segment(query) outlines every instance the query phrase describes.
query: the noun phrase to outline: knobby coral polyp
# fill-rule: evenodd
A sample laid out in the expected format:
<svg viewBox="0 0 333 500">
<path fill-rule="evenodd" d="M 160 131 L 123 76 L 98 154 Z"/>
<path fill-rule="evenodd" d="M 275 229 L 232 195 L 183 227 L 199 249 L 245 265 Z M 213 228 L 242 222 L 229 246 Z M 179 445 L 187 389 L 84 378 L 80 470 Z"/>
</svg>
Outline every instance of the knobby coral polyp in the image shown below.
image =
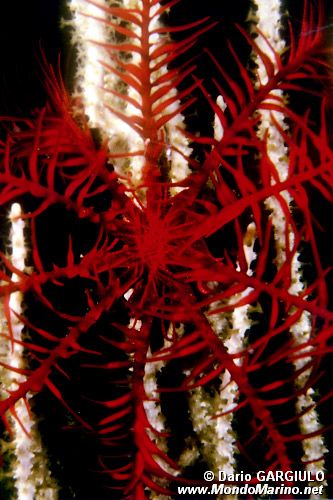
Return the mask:
<svg viewBox="0 0 333 500">
<path fill-rule="evenodd" d="M 331 112 L 331 100 L 323 97 L 327 90 L 329 51 L 322 40 L 323 31 L 310 2 L 304 2 L 304 17 L 296 37 L 290 27 L 288 48 L 280 37 L 283 17 L 279 2 L 258 2 L 251 15 L 251 36 L 241 27 L 242 52 L 229 41 L 221 54 L 207 50 L 202 58 L 214 74 L 207 82 L 200 74 L 200 60 L 193 47 L 198 38 L 223 29 L 207 17 L 169 28 L 166 20 L 183 1 L 124 0 L 121 6 L 106 1 L 72 0 L 69 4 L 72 14 L 71 31 L 78 48 L 77 92 L 69 98 L 60 80 L 47 65 L 43 72 L 50 99 L 43 110 L 27 118 L 2 117 L 5 133 L 1 144 L 0 201 L 4 210 L 10 210 L 11 241 L 1 254 L 2 331 L 1 336 L 1 411 L 4 435 L 4 474 L 18 498 L 63 498 L 74 493 L 80 498 L 172 498 L 180 484 L 201 484 L 204 470 L 251 473 L 261 470 L 305 470 L 311 473 L 329 470 L 330 423 L 326 413 L 331 397 L 328 381 L 333 322 L 329 296 L 331 277 L 323 233 L 324 212 L 333 209 L 333 154 L 327 118 Z M 197 103 L 199 114 L 208 109 L 212 135 L 207 137 L 193 119 Z M 267 24 L 267 4 L 274 19 Z M 25 464 L 20 470 L 12 456 Z M 49 460 L 41 453 L 47 448 Z"/>
</svg>

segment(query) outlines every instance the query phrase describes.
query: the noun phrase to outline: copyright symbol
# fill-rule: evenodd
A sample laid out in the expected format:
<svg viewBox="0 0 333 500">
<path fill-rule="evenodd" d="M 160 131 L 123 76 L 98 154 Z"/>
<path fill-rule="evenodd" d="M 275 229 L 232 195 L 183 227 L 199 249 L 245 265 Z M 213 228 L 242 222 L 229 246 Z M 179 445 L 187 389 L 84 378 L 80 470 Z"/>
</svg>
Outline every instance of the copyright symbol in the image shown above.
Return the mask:
<svg viewBox="0 0 333 500">
<path fill-rule="evenodd" d="M 204 480 L 207 481 L 213 481 L 214 479 L 214 474 L 213 472 L 209 470 L 204 472 Z"/>
</svg>

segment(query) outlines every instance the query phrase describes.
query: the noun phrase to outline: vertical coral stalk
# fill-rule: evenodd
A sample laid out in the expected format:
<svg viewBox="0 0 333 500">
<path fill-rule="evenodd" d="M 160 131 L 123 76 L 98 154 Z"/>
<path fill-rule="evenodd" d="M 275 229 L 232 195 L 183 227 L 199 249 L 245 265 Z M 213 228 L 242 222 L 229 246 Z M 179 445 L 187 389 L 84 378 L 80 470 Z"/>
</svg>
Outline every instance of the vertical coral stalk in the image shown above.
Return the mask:
<svg viewBox="0 0 333 500">
<path fill-rule="evenodd" d="M 10 473 L 14 479 L 15 495 L 20 500 L 52 500 L 56 498 L 57 494 L 54 482 L 51 477 L 41 440 L 38 431 L 34 414 L 30 409 L 29 400 L 31 396 L 27 394 L 25 398 L 18 401 L 9 419 L 13 434 L 12 455 L 13 456 Z M 8 304 L 7 317 L 7 327 L 8 337 L 1 356 L 2 363 L 11 367 L 14 371 L 8 370 L 5 365 L 1 370 L 3 387 L 6 392 L 15 391 L 19 385 L 27 379 L 24 374 L 26 368 L 23 343 L 23 331 L 24 325 L 20 318 L 23 313 L 23 294 L 19 291 L 11 293 Z M 19 273 L 26 270 L 25 262 L 27 255 L 27 250 L 24 235 L 25 224 L 21 216 L 21 206 L 17 203 L 13 203 L 9 215 L 11 226 L 9 239 L 11 251 L 10 259 L 13 266 Z M 11 277 L 13 283 L 17 283 L 20 279 L 18 274 L 14 272 Z"/>
<path fill-rule="evenodd" d="M 138 113 L 142 118 L 142 110 L 137 109 L 143 101 L 137 90 L 125 83 L 121 78 L 122 64 L 130 62 L 131 65 L 141 65 L 140 42 L 144 34 L 136 22 L 120 22 L 106 2 L 90 2 L 86 0 L 71 0 L 69 6 L 72 13 L 71 23 L 74 42 L 78 49 L 77 91 L 82 97 L 84 109 L 92 126 L 98 128 L 107 140 L 113 163 L 118 174 L 129 177 L 132 188 L 142 180 L 143 162 L 142 153 L 146 146 L 144 138 L 118 115 L 119 112 L 128 117 Z M 187 140 L 180 130 L 184 128 L 183 117 L 177 112 L 174 117 L 165 124 L 165 146 L 170 169 L 169 174 L 171 182 L 177 182 L 184 179 L 190 171 L 186 159 L 191 152 Z M 150 21 L 149 26 L 149 53 L 152 54 L 161 44 L 162 40 L 158 31 L 163 30 L 157 14 L 162 7 L 157 3 L 148 9 Z M 164 78 L 168 70 L 166 64 L 160 64 L 164 57 L 154 59 L 155 70 L 150 74 L 151 80 L 148 84 L 159 89 L 158 81 Z M 164 109 L 162 114 L 173 113 L 179 106 L 176 88 L 170 88 L 167 95 L 162 96 L 173 101 L 168 107 Z M 116 46 L 121 47 L 125 42 L 129 42 L 129 36 L 125 34 L 128 28 L 134 36 L 132 43 L 139 49 L 135 51 L 124 51 L 116 57 Z M 123 0 L 122 7 L 131 10 L 134 20 L 141 7 L 141 2 L 137 0 Z M 173 188 L 173 192 L 178 192 L 180 188 Z M 161 101 L 156 100 L 155 108 Z M 163 33 L 165 43 L 166 33 Z"/>
<path fill-rule="evenodd" d="M 72 23 L 75 27 L 72 33 L 73 41 L 77 47 L 78 52 L 77 61 L 77 91 L 82 99 L 85 112 L 89 119 L 89 124 L 93 127 L 98 127 L 102 130 L 106 129 L 105 119 L 105 110 L 103 102 L 103 88 L 105 76 L 105 69 L 102 64 L 107 58 L 107 54 L 106 49 L 91 42 L 93 40 L 96 42 L 104 43 L 107 35 L 107 29 L 105 25 L 107 17 L 105 12 L 94 5 L 82 0 L 70 0 L 69 5 L 73 19 Z M 106 7 L 108 3 L 104 2 L 100 5 Z"/>
<path fill-rule="evenodd" d="M 237 406 L 239 395 L 239 388 L 226 369 L 220 377 L 220 391 L 211 399 L 202 387 L 195 389 L 190 399 L 190 404 L 193 426 L 201 441 L 205 458 L 216 474 L 221 470 L 231 475 L 237 471 L 236 458 L 238 451 L 235 432 L 233 428 L 233 409 Z M 251 325 L 249 317 L 250 305 L 236 307 L 231 313 L 208 314 L 208 319 L 213 330 L 221 340 L 230 354 L 236 354 L 244 351 L 246 334 Z M 256 236 L 254 223 L 250 223 L 244 238 L 243 249 L 248 268 L 247 275 L 252 276 L 251 265 L 256 260 L 256 255 L 253 249 Z M 223 137 L 224 130 L 219 118 L 215 113 L 214 126 L 214 139 L 220 141 Z M 217 104 L 223 113 L 227 108 L 222 96 L 218 96 Z M 249 288 L 236 297 L 237 301 L 246 296 L 253 290 Z M 235 360 L 237 365 L 242 365 L 242 359 Z M 217 304 L 211 304 L 209 309 L 214 309 Z"/>
<path fill-rule="evenodd" d="M 287 259 L 291 260 L 290 272 L 291 284 L 288 291 L 294 295 L 300 295 L 304 289 L 304 285 L 302 277 L 302 267 L 299 261 L 300 255 L 298 249 L 294 248 L 296 244 L 292 228 L 288 222 L 285 210 L 292 211 L 292 198 L 286 190 L 279 193 L 280 198 L 270 197 L 265 202 L 267 208 L 270 212 L 270 216 L 274 229 L 274 236 L 276 248 L 276 265 L 278 269 L 286 263 Z M 260 110 L 260 117 L 259 136 L 262 138 L 266 136 L 267 154 L 275 170 L 276 177 L 271 179 L 272 183 L 288 179 L 289 173 L 289 154 L 282 133 L 287 130 L 284 113 L 278 111 Z M 269 2 L 257 0 L 255 3 L 257 8 L 255 15 L 260 32 L 263 36 L 259 35 L 257 43 L 262 52 L 274 62 L 273 53 L 281 54 L 285 48 L 285 43 L 281 37 L 282 23 L 282 6 L 280 0 Z M 296 407 L 298 413 L 302 414 L 299 418 L 300 429 L 305 435 L 317 432 L 321 428 L 316 410 L 314 408 L 313 389 L 308 388 L 305 394 L 298 397 Z M 323 437 L 319 435 L 302 441 L 305 469 L 314 473 L 324 469 L 324 462 L 323 457 L 327 451 Z M 304 311 L 297 322 L 291 326 L 290 333 L 296 345 L 301 346 L 308 343 L 311 337 L 312 326 L 310 313 Z M 310 362 L 311 357 L 302 357 L 294 362 L 295 368 L 302 373 L 295 380 L 296 388 L 301 389 L 305 387 L 312 370 L 310 369 L 304 371 L 304 367 Z M 268 80 L 265 66 L 261 58 L 257 56 L 258 76 L 260 84 L 266 84 Z M 267 99 L 273 98 L 286 99 L 282 91 L 274 90 Z M 298 351 L 302 354 L 312 349 L 307 347 Z M 277 71 L 277 65 L 275 61 L 275 71 Z"/>
</svg>

